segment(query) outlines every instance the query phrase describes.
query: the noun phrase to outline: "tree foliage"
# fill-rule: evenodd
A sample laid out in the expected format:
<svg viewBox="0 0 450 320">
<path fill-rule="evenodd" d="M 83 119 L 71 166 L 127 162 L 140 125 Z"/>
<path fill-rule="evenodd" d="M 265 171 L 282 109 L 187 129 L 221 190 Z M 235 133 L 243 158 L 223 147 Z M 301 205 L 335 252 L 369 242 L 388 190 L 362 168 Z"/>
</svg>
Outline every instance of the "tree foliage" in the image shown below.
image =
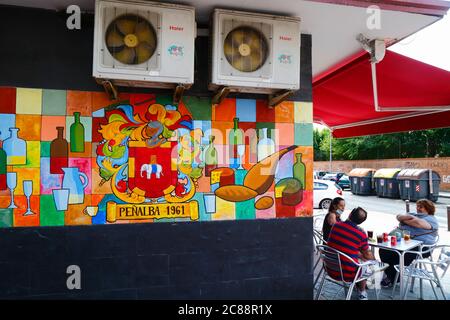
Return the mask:
<svg viewBox="0 0 450 320">
<path fill-rule="evenodd" d="M 332 138 L 332 155 L 334 160 L 355 160 L 378 159 L 407 158 L 436 157 L 446 157 L 450 156 L 450 128 L 443 128 L 418 131 L 413 131 L 398 133 L 367 136 L 343 139 Z M 314 150 L 314 159 L 318 161 L 329 160 L 330 138 L 329 130 L 321 130 L 315 129 L 313 134 Z"/>
</svg>

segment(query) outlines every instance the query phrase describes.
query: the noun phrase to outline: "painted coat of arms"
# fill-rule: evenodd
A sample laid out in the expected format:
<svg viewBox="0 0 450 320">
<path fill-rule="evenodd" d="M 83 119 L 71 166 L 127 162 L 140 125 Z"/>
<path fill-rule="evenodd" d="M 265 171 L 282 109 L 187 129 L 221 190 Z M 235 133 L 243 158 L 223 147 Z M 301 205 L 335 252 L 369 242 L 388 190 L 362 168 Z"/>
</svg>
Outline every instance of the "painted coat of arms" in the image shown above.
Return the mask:
<svg viewBox="0 0 450 320">
<path fill-rule="evenodd" d="M 119 208 L 115 203 L 110 206 L 115 211 L 109 213 L 109 220 L 124 219 L 140 219 L 176 217 L 189 217 L 194 220 L 198 215 L 196 201 L 185 203 L 194 196 L 196 181 L 202 174 L 202 168 L 198 160 L 200 152 L 199 146 L 202 134 L 200 129 L 193 129 L 190 116 L 180 114 L 176 107 L 169 105 L 164 106 L 154 103 L 147 106 L 136 107 L 129 104 L 119 105 L 115 109 L 108 111 L 106 116 L 108 123 L 101 126 L 100 132 L 104 140 L 97 146 L 97 163 L 100 169 L 99 173 L 102 178 L 102 183 L 109 182 L 114 195 L 123 203 L 135 205 L 130 209 L 123 205 Z M 171 203 L 178 203 L 179 207 L 167 206 Z"/>
</svg>

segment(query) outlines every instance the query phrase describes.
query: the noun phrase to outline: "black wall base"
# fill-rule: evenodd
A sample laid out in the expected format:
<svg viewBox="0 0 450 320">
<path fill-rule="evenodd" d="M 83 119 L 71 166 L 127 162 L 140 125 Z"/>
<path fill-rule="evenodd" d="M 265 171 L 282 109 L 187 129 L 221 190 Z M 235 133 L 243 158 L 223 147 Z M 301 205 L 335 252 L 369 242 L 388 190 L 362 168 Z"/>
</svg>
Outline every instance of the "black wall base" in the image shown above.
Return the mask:
<svg viewBox="0 0 450 320">
<path fill-rule="evenodd" d="M 0 230 L 0 298 L 63 299 L 282 299 L 312 299 L 313 288 L 312 261 L 312 218 L 203 222 L 134 224 L 64 227 L 17 228 Z M 81 290 L 69 290 L 65 284 L 69 275 L 66 271 L 69 265 L 78 265 L 81 270 Z"/>
</svg>

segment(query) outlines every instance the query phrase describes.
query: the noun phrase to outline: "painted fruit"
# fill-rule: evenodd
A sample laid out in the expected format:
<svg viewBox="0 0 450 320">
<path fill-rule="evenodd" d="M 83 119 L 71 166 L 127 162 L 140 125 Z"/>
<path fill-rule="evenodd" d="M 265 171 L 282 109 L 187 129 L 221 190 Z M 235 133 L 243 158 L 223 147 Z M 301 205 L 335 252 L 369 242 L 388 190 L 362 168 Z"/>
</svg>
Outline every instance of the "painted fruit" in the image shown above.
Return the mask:
<svg viewBox="0 0 450 320">
<path fill-rule="evenodd" d="M 268 196 L 264 196 L 257 200 L 255 204 L 255 208 L 259 210 L 264 210 L 270 208 L 274 203 L 274 201 L 272 197 Z"/>
<path fill-rule="evenodd" d="M 294 178 L 284 178 L 277 183 L 275 187 L 275 193 L 277 198 L 282 198 L 282 204 L 290 206 L 293 206 L 298 204 L 302 201 L 303 197 L 301 182 Z"/>
<path fill-rule="evenodd" d="M 257 192 L 251 189 L 244 186 L 238 185 L 229 185 L 221 187 L 220 187 L 215 191 L 215 195 L 220 198 L 227 201 L 236 202 L 244 201 L 255 198 L 258 195 Z"/>
</svg>

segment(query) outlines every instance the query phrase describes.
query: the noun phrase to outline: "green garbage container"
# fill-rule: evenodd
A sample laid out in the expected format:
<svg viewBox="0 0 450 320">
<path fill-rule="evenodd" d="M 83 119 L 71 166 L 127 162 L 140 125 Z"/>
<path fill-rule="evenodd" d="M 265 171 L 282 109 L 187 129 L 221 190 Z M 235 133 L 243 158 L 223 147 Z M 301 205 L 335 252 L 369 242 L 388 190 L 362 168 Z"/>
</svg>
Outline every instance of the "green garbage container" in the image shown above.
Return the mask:
<svg viewBox="0 0 450 320">
<path fill-rule="evenodd" d="M 399 184 L 400 198 L 404 200 L 416 201 L 423 198 L 428 199 L 434 202 L 438 200 L 440 184 L 440 175 L 436 172 L 429 169 L 404 169 L 398 173 L 397 178 Z"/>
<path fill-rule="evenodd" d="M 374 181 L 375 189 L 377 196 L 381 197 L 398 199 L 400 198 L 399 187 L 399 183 L 397 179 L 397 174 L 403 169 L 397 168 L 384 168 L 376 171 L 373 177 Z"/>
<path fill-rule="evenodd" d="M 351 183 L 351 193 L 358 195 L 370 195 L 374 194 L 374 187 L 372 177 L 376 170 L 371 168 L 356 168 L 352 169 L 348 175 Z"/>
</svg>

